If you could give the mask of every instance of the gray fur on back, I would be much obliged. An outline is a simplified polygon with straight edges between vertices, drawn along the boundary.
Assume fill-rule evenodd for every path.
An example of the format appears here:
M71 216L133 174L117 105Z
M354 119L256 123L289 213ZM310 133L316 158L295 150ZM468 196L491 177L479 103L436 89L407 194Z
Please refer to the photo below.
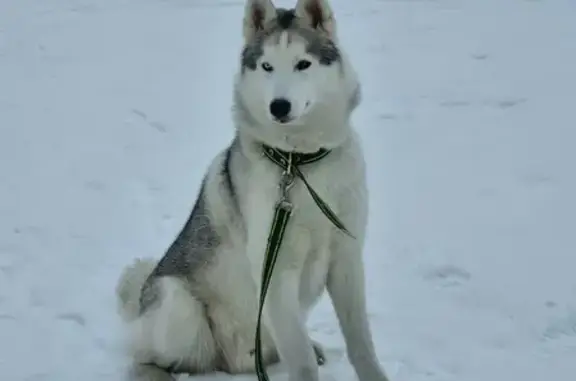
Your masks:
M205 184L203 183L195 204L189 218L184 226L146 281L142 288L140 303L141 314L158 300L158 291L154 281L157 277L168 276L173 276L185 278L192 280L193 275L211 262L215 251L220 244L221 240L212 224L206 205L205 192Z
M175 276L186 280L185 284L192 288L196 283L194 279L198 272L210 265L214 259L216 251L221 244L222 238L213 223L211 215L208 209L206 197L206 185L207 177L202 183L194 206L186 223L158 263L142 287L140 301L140 314L144 312L158 301L158 291L154 281L161 276ZM220 172L222 183L222 188L226 193L232 207L231 216L238 218L240 223L242 217L238 198L236 180L234 174L233 156L239 154L239 143L237 135L224 152ZM193 289L189 290L194 294Z
M222 238L215 227L207 205L206 194L206 185L207 177L202 183L194 206L186 223L158 263L142 287L140 301L140 314L144 312L158 301L158 291L154 281L161 276L175 276L186 280L185 284L189 285L191 288L196 284L195 279L197 273L211 264L215 256L216 251L221 244ZM239 154L239 143L237 135L224 152L219 175L222 180L222 188L225 192L232 208L231 216L241 219L235 222L241 223L242 217L238 198L236 180L234 174L233 156ZM190 290L194 295L194 290Z

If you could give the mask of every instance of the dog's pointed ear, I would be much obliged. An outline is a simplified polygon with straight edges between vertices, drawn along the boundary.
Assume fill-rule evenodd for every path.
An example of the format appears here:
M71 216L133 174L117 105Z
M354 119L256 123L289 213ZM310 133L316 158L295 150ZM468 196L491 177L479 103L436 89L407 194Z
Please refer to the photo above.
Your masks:
M245 14L243 24L243 32L245 41L250 40L258 30L262 30L265 24L276 16L276 10L271 0L247 0L245 8Z
M327 0L298 0L295 10L296 15L304 20L313 28L321 30L328 34L332 39L336 39L336 26L334 16L330 6Z

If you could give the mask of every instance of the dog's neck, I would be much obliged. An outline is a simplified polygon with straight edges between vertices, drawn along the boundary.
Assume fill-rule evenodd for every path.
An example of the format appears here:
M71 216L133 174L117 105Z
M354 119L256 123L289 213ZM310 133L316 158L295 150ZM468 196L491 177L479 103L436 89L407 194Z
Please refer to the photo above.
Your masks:
M239 125L237 128L237 134L243 143L252 150L256 149L261 151L261 147L270 147L281 151L305 154L309 154L317 152L320 150L332 150L344 144L350 138L348 133L343 136L338 136L338 139L322 139L320 134L315 136L308 131L302 134L294 133L283 135L272 129L278 129L278 126L269 126L270 130L266 130L266 127L262 128L256 128L252 125ZM272 130L272 133L265 132ZM306 127L297 127L303 129Z
M320 121L314 125L288 126L284 127L272 124L268 126L258 123L245 109L236 107L235 112L235 121L237 133L246 146L259 146L266 145L286 152L309 153L314 153L321 149L333 149L338 147L345 143L349 139L352 132L348 120L342 120ZM329 123L330 125L322 125L319 123ZM286 133L281 133L284 128Z
M254 137L253 133L252 133L238 129L236 133L236 139L239 143L242 151L247 158L258 161L262 159L265 155L264 151L267 149L272 149L277 150L283 153L292 153L301 156L307 156L315 154L322 151L332 151L339 150L340 145L332 146L317 144L309 144L305 146L295 146L283 144L271 144L267 141Z

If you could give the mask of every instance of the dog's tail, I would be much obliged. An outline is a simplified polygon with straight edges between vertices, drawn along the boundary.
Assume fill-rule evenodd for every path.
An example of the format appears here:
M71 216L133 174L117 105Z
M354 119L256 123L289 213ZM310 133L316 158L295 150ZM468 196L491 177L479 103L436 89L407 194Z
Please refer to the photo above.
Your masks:
M119 313L124 321L129 322L135 319L139 316L140 308L140 295L142 287L154 269L157 262L152 259L137 259L133 264L126 267L123 271L116 287L116 293Z

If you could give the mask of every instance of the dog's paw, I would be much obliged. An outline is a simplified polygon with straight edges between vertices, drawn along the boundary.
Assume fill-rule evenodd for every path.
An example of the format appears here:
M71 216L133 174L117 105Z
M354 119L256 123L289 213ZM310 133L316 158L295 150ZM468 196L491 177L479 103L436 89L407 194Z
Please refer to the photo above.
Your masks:
M280 358L278 352L273 348L265 348L263 351L263 356L264 366L267 367L276 364L280 362ZM245 357L245 366L242 366L243 371L239 372L235 372L231 374L240 373L247 373L255 371L255 366L254 362L255 358L255 349L251 349L248 353L248 357Z
M128 371L127 378L128 381L176 381L169 371L153 364L133 364Z
M321 366L326 363L326 358L324 350L321 344L311 339L313 349L316 359L318 365ZM276 363L280 361L279 354L275 351L270 352L265 361L266 365L271 365ZM249 353L249 354L252 359L255 354L255 350L253 348Z
M326 363L326 358L324 350L321 344L313 340L312 339L312 344L314 352L316 357L317 363L320 367Z

